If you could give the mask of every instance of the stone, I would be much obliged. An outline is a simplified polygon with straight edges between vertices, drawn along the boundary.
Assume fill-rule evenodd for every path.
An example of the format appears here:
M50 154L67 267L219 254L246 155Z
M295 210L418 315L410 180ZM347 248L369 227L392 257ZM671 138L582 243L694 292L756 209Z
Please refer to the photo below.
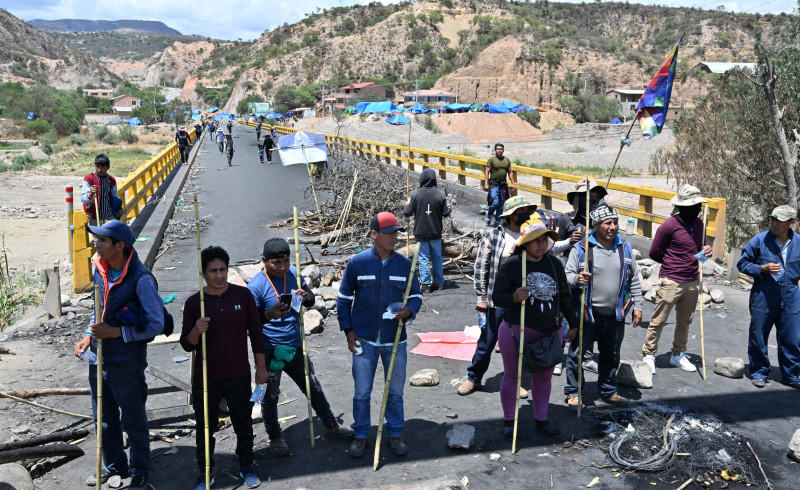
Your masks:
M315 304L310 308L316 310L321 310L326 308L325 304L325 300L321 297L323 296L317 294L316 296L315 294Z
M714 273L717 275L725 275L725 268L722 266L718 264L715 264Z
M704 262L702 266L703 268L703 272L704 276L713 276L715 271L716 265L716 264L713 260L709 259Z
M327 287L331 285L334 280L333 276L329 275L327 275L321 279L321 285Z
M50 156L37 146L33 146L28 149L26 153L30 155L31 158L35 161L45 160L50 161ZM30 207L26 207L26 210L32 209Z
M456 413L446 413L445 417L452 419L456 419L458 418L458 414Z
M63 307L72 305L71 304L71 300L69 296L65 294L61 294L60 299L62 308Z
M93 310L94 308L94 304L93 300L89 299L83 299L78 302L78 306L84 308Z
M338 287L329 286L327 287L319 287L315 293L321 296L325 301L332 300L336 300L338 293Z
M800 429L795 431L792 437L788 447L788 456L795 461L800 462ZM2 466L7 466L6 464ZM1 477L0 481L2 481Z
M710 294L703 293L702 295L701 293L701 300L704 305L710 304L711 302L711 298Z
M12 435L13 434L25 434L29 432L30 431L30 427L26 425L21 425L11 430Z
M318 287L321 282L321 273L319 269L316 265L309 265L301 270L301 274L305 279L308 284L313 288Z
M640 267L644 266L648 267L653 265L657 263L653 260L648 258L646 259L642 259L637 262Z
M634 260L640 260L642 256L641 252L638 249L634 248L632 249L632 253Z
M0 488L10 490L34 490L35 487L31 476L24 466L16 463L0 464Z
M654 303L656 302L656 288L650 288L644 295L644 300Z
M640 282L641 288L643 293L646 293L652 290L653 290L653 285L650 279L644 279Z
M474 443L475 427L467 424L456 423L451 430L448 430L446 434L447 446L452 449L470 449Z
M643 361L637 360L628 360L622 359L617 372L617 379L618 383L631 387L649 389L653 387L652 373L647 365Z
M421 369L412 375L410 379L410 386L435 386L439 384L439 375L437 370L433 369Z
M74 312L68 312L66 315L66 320L68 321L72 321L75 317L76 316Z
M316 310L317 311L322 315L323 319L327 318L329 316L330 312L327 308L323 307L322 309Z
M316 310L307 310L304 314L303 321L304 319L304 327L306 335L313 334L322 333L324 330L323 322L323 318L321 314Z
M501 456L499 453L491 453L489 457L490 461L496 461L500 460Z
M336 308L336 300L326 300L325 303L325 308L329 310L330 311L334 311Z
M650 277L650 267L646 266L644 266L639 268L639 272L641 277L645 279Z
M239 275L244 281L249 283L257 274L263 270L263 265L260 263L257 264L249 264L236 266L235 270L236 269Z
M120 476L118 475L114 475L109 478L107 482L107 486L111 488L118 488L122 486L122 480Z
M710 289L706 283L704 282L702 285L702 293L707 294L710 292Z
M711 300L715 303L722 303L725 301L725 297L724 292L718 289L715 289L710 292Z
M741 358L733 357L722 357L716 359L714 363L714 373L725 377L737 379L743 378L745 365L743 360Z

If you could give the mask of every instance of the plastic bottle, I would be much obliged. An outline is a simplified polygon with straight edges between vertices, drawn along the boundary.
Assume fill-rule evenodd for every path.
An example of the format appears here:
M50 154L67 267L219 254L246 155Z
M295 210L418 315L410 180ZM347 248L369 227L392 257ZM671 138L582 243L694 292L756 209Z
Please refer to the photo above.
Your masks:
M266 383L257 385L250 399L251 402L261 404L265 395L267 386Z
M87 363L90 365L96 365L97 361L97 357L95 353L94 353L90 350L88 349L86 350L80 354L81 359L82 359Z
M479 312L478 315L478 325L481 329L485 329L486 328L487 320L486 313L484 312Z
M626 233L629 235L634 235L635 233L635 225L634 227L635 222L634 218L630 217L626 219Z

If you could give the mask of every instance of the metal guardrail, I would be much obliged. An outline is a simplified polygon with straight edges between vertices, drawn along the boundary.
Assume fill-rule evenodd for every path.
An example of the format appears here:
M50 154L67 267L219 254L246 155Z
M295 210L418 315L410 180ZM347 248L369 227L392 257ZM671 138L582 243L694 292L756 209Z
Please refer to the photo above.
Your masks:
M362 140L326 134L326 142L352 154L362 153L374 156L388 165L394 164L401 167L407 166L412 172L418 166L431 168L437 170L439 178L446 179L448 174L455 174L458 184L467 185L467 178L483 182L486 160L416 148ZM611 182L607 189L638 196L638 207L614 206L622 216L637 218L636 234L652 240L654 234L654 224L662 224L669 216L653 213L654 200L670 200L676 193L655 189L648 186L636 186ZM541 196L541 206L552 210L553 198L566 202L566 193L553 191L553 181L558 180L578 183L584 177L512 164L513 171L522 175L540 176L542 180L540 188L517 182L517 189ZM727 202L725 198L708 198L708 220L706 228L707 242L712 248L715 257L724 257L725 245L725 226ZM278 133L287 134L298 131L298 129L280 126L275 126ZM255 122L248 122L247 125L256 126Z
M158 189L180 160L180 152L176 143L171 143L146 163L130 173L125 177L117 179L118 197L123 201L123 213L120 220L127 222L137 218L149 199ZM94 248L88 234L88 218L82 206L77 210L73 210L71 224L72 236L73 288L74 292L85 292L92 288L92 271L91 258L94 253ZM195 129L191 128L188 132L193 141L195 140Z

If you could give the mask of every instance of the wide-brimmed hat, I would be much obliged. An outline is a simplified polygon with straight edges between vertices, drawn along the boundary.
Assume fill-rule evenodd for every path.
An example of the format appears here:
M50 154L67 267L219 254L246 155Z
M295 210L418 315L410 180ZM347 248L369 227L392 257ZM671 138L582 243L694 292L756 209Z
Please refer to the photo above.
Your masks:
M512 215L516 211L520 209L528 207L532 207L534 212L537 207L537 205L529 202L527 198L523 196L515 196L508 199L505 203L503 212L500 216L501 218Z
M773 218L779 221L784 221L796 220L796 210L792 207L788 205L783 205L775 208L769 216L771 218Z
M608 193L604 186L598 185L594 179L589 179L587 184L587 179L583 179L577 183L574 191L568 192L567 197L567 201L571 203L575 195L589 191L597 191L602 193L602 197L606 196Z
M556 231L548 229L539 218L531 218L523 224L520 230L520 237L514 245L511 252L513 253L525 244L534 240L546 234L554 243L558 238L558 234Z
M708 201L702 197L700 190L696 187L689 184L683 184L680 188L676 196L673 197L670 202L675 206L684 207L689 206L693 206L697 204L707 203Z

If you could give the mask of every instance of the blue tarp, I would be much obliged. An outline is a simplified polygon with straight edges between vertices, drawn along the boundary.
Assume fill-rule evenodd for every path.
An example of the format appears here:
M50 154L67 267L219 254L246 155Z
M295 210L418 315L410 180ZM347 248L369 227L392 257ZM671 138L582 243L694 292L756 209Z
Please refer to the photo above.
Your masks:
M141 120L137 117L133 117L133 118L129 120L127 124L130 125L140 125L142 124Z
M610 124L621 124L621 121L617 118L615 118L610 121Z
M353 114L357 114L363 112L366 107L371 103L367 102L359 102L355 104L355 109L353 110Z
M511 102L507 100L503 100L499 105L502 105L509 109L510 109L517 106L518 104Z
M471 104L451 103L440 107L440 110L446 112L467 112L471 106Z
M202 120L202 116L199 114L194 114L191 116L192 120L194 120L198 121Z
M223 113L212 116L214 117L211 118L217 120L222 119L232 119L234 118L230 115L226 113Z
M392 113L398 109L391 101L384 101L382 102L371 102L364 108L363 112L372 114L379 113Z
M416 113L424 113L433 112L426 108L418 102L412 106L405 111Z
M206 112L213 113L211 112L215 112L220 109L219 108L218 106L213 106L213 107L206 110Z
M199 114L202 112L199 110L192 110L191 113L194 114Z
M28 112L27 115L27 119L30 120L34 120L36 117L34 112Z
M387 122L394 125L402 125L409 124L411 120L408 118L398 114L393 116L386 119L384 120Z
M510 112L509 108L502 104L487 104L486 107L488 107L488 112L491 113L510 113Z

